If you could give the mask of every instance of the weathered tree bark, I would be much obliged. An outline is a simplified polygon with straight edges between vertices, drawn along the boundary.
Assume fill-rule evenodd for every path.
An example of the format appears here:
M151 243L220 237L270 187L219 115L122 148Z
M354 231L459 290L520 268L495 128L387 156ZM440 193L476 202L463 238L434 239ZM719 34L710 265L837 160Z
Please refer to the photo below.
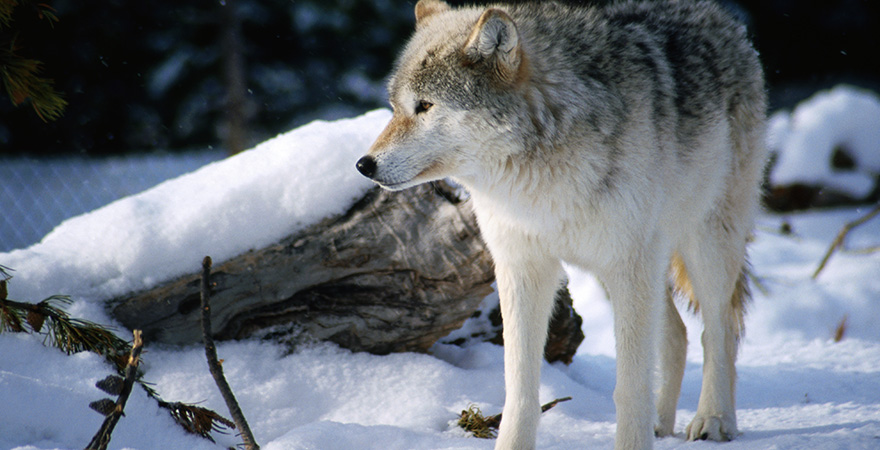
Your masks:
M327 219L295 233L275 245L252 251L214 266L212 293L212 319L215 339L266 337L295 344L303 340L331 341L351 350L382 354L401 351L423 351L468 319L490 291L494 277L490 254L481 241L471 207L457 197L452 188L441 182L393 193L373 188L344 215ZM201 343L199 320L199 271L151 289L108 302L109 313L127 327L141 329L150 341L177 344ZM569 305L565 315L573 314Z

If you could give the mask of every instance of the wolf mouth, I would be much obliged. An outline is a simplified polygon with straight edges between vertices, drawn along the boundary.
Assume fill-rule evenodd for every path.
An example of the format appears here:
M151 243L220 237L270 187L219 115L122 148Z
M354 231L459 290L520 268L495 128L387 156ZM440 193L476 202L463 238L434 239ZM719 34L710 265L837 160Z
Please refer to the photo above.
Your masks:
M437 179L439 174L437 173L441 165L437 160L427 165L427 167L412 177L406 180L390 182L377 179L372 180L382 187L389 190L402 190L415 185L420 184L429 180Z
M413 180L402 181L390 183L382 181L376 180L372 180L384 189L392 191L397 191L405 189L414 185L415 184Z
M382 188L394 191L399 190L401 190L407 187L408 182L404 182L388 184L380 182L377 182Z

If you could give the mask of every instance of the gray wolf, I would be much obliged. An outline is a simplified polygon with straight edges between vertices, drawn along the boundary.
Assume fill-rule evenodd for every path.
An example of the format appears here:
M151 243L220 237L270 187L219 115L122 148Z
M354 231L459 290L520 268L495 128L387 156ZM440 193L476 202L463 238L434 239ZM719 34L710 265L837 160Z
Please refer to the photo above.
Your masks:
M672 435L685 362L686 332L670 291L681 291L703 318L704 377L696 415L685 431L687 439L729 440L737 436L734 367L747 296L746 243L759 207L759 184L766 157L763 145L766 99L761 66L744 28L714 3L680 0L645 3L625 2L599 8L575 8L549 2L507 6L453 8L438 0L422 0L415 6L416 30L397 61L387 86L394 117L355 167L384 188L395 190L448 177L468 190L484 241L493 256L504 324L506 399L496 449L534 449L540 412L538 399L542 353L554 295L563 276L562 262L594 272L606 287L613 307L617 362L615 401L617 417L616 449L651 449L654 436Z

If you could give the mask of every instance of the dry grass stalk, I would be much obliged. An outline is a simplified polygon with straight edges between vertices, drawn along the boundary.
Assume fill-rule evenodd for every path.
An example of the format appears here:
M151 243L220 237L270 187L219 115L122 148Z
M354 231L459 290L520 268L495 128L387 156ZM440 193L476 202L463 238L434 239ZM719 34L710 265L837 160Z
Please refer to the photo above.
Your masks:
M471 404L467 410L463 410L457 425L477 438L490 439L497 437L497 430L502 419L502 414L485 417L477 406ZM542 413L547 411L557 405L558 403L571 400L571 397L563 397L550 402L542 406Z
M853 221L846 223L841 229L829 247L819 265L812 275L812 279L816 279L822 270L823 270L833 253L842 245L845 238L851 230L870 220L874 217L880 214L880 204L877 204L869 213Z
M835 343L840 342L844 339L846 330L847 329L848 315L844 315L844 316L838 323L835 329L833 339Z

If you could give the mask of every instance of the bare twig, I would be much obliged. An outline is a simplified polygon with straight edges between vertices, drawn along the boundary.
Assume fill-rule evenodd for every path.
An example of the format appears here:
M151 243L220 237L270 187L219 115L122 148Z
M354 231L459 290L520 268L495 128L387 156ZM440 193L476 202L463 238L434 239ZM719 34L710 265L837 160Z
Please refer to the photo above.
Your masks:
M880 204L878 204L867 214L853 221L846 223L835 238L812 276L812 279L816 279L825 266L835 250L841 246L845 238L851 230L873 218L876 215L880 214Z
M141 335L141 330L133 330L134 339L126 367L124 381L117 399L111 410L107 411L106 417L102 425L89 444L87 445L86 450L106 450L111 438L112 433L116 425L123 414L126 403L130 395L133 385L137 378L137 369L139 362L139 356L143 347L143 341Z
M215 345L211 333L210 310L210 275L212 263L210 256L206 256L203 260L201 282L201 305L202 311L201 318L202 330L208 366L235 423L241 432L245 450L259 450L259 446L254 437L231 389L223 373L222 367L218 359Z
M559 403L562 402L569 401L573 398L569 396L570 397L567 397L559 398L544 405L543 405L541 409L543 413L554 407Z

